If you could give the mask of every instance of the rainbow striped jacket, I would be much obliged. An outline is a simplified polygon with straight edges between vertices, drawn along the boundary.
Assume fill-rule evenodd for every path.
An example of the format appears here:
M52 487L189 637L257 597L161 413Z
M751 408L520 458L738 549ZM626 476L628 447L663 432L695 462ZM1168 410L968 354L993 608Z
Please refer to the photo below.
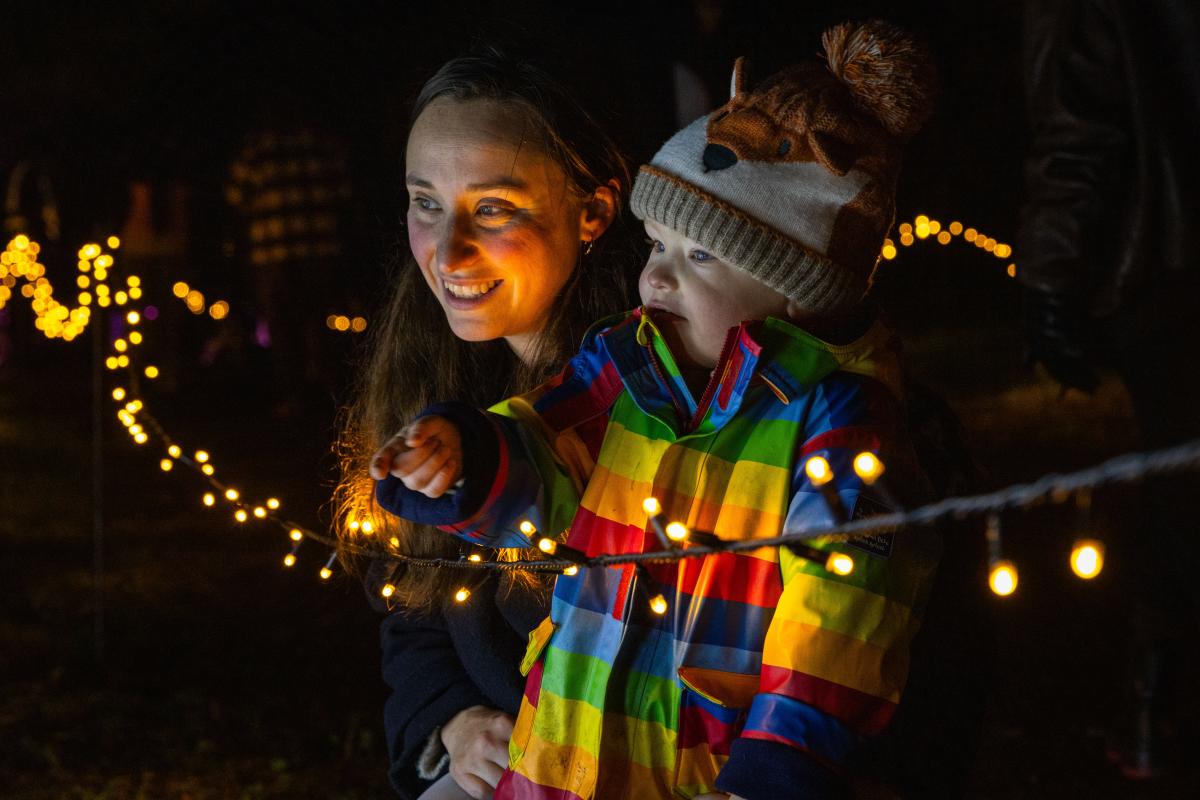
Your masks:
M557 578L549 618L533 632L522 668L529 677L510 745L510 764L494 797L565 800L689 797L716 789L749 798L834 797L844 786L843 764L864 738L879 733L892 717L907 679L909 648L941 548L936 533L914 530L837 546L855 558L854 573L841 578L783 548L766 548L649 565L643 574L629 566L585 569ZM641 502L650 495L660 500L668 517L727 539L755 539L833 525L827 506L802 467L810 455L823 454L834 468L836 492L857 517L886 507L853 473L850 461L861 449L873 450L887 466L892 497L917 484L914 460L901 432L894 341L881 322L850 346L832 346L776 318L731 329L709 387L695 400L651 318L639 310L596 327L562 374L533 392L501 402L486 414L451 403L429 409L455 421L463 432L465 482L460 492L431 501L390 478L376 488L382 507L490 547L529 546L519 527L526 519L544 533L563 532L567 544L590 555L661 550ZM669 601L666 614L653 613L647 599L660 593Z

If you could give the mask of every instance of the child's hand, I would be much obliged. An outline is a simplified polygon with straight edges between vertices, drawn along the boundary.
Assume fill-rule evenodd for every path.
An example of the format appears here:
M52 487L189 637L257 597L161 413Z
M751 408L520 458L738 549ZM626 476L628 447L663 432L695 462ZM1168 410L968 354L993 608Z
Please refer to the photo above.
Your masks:
M454 424L442 417L428 416L416 420L391 439L372 457L369 471L372 479L381 480L390 474L400 479L408 489L419 492L431 498L438 498L460 479L462 457L460 432Z

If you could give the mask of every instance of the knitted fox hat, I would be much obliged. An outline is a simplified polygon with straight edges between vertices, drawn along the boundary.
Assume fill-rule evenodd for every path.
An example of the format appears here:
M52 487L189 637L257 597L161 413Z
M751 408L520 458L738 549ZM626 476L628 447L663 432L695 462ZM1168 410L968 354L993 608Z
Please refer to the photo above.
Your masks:
M745 59L739 58L734 67L730 101L675 134L638 173L631 198L632 211L640 220L649 218L702 244L719 258L748 273L819 315L845 310L859 301L868 287L886 235L894 220L895 191L902 143L914 135L931 111L936 79L928 51L907 34L883 21L838 24L822 35L826 59L784 69L750 91L747 84Z

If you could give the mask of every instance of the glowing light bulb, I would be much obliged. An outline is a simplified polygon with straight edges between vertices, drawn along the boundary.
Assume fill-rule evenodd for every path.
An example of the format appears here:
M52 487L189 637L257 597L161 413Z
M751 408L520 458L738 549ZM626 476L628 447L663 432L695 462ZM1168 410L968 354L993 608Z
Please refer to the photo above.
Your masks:
M655 516L661 513L662 509L661 505L657 498L653 497L647 497L643 502L642 506L645 513L651 516Z
M285 567L292 567L296 562L296 556L290 553L284 556L283 563Z
M386 598L390 598L395 592L396 588L393 584L389 583L385 583L380 592L382 597Z
M666 527L666 534L671 541L680 542L686 541L689 535L689 531L687 527L681 523L677 522L671 522Z
M543 537L538 542L538 548L543 552L547 554L552 555L557 551L557 543L552 539Z
M168 458L163 458L160 462L160 467L164 472L168 472L172 470L173 466L173 461Z
M184 282L177 282L173 285L172 290L173 294L178 298L183 299L188 295L190 288L188 284Z
M369 535L374 532L374 527L373 523L369 520L364 520L361 524L361 529L362 533Z
M360 529L361 525L360 521L356 519L350 519L347 525L348 529L352 532L356 532Z
M179 458L182 453L181 448L177 445L172 444L168 448L168 453L171 457L175 458Z
M131 310L126 316L127 323L131 325L135 325L139 323L141 318L139 312L135 310Z
M244 523L248 518L247 512L243 509L238 508L234 515L236 521L240 523Z
M519 525L519 531L527 537L532 537L537 532L536 528L530 520L523 520Z
M120 387L115 387L112 392L112 396L113 400L118 402L122 401L126 397L126 393L125 389Z
M261 506L257 506L253 508L253 513L256 518L262 519L267 516L267 512L265 508Z
M156 366L150 365L145 368L144 372L145 376L149 379L153 379L157 378L159 374L159 370Z
M1002 560L993 564L990 570L988 580L990 589L997 595L1002 597L1011 595L1016 590L1018 583L1018 573L1012 561Z
M656 594L650 601L650 607L653 612L658 615L665 614L668 608L668 604L666 598L661 594Z
M832 573L841 576L848 576L854 571L855 565L854 561L850 556L843 553L833 552L826 561L826 569Z
M114 349L118 352L125 352L128 347L128 343L123 339L119 338L114 341L113 345Z
M206 463L209 459L209 455L206 451L202 450L197 450L194 455L194 460L199 463Z
M333 573L331 568L325 565L320 571L319 575L322 580L329 580Z
M805 470L806 474L814 486L820 487L830 482L833 477L832 470L828 461L823 456L814 456L809 458L805 465Z
M1083 539L1075 541L1070 557L1070 565L1073 572L1080 578L1086 580L1092 579L1099 575L1103 568L1105 549L1103 542L1093 539Z
M215 473L215 469L211 463L206 463L201 466L201 470L203 474L207 476L211 476Z
M109 248L114 250L120 248L121 241L118 236L114 235L107 237L106 243Z
M303 537L303 533L298 529L292 529L289 534L290 539L293 541L298 542L302 541Z
M139 445L144 444L148 439L148 435L144 432L138 432L134 437L134 441Z
M472 554L468 557L468 561L478 563L482 561L482 556L476 553L477 554Z
M578 565L570 565L563 570L562 574L568 576L574 576L578 574L579 570Z
M205 493L203 496L203 501L204 505L210 507L214 505L216 501L216 499L213 493Z
M456 592L454 596L455 601L459 603L463 603L469 598L471 593L469 589L463 587Z
M238 491L234 488L228 488L224 494L227 500L231 501L236 501L240 495Z
M276 498L267 498L266 504L268 508L272 510L276 510L280 508L280 501Z
M863 451L856 456L853 462L853 467L856 474L868 485L872 485L884 472L884 466L880 460L871 451Z

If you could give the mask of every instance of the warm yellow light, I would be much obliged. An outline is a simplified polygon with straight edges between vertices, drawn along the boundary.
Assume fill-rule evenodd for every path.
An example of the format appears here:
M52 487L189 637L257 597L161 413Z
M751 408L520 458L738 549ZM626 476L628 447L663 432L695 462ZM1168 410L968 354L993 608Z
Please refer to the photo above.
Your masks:
M356 333L360 333L365 331L367 326L367 322L365 318L361 317L354 317L351 321L351 330Z
M902 233L900 237L900 243L904 246L910 246L915 242L914 236L910 233Z
M86 275L79 275L76 280L77 287L81 289L85 289L89 288L90 284L90 278Z
M215 469L212 464L206 463L201 466L201 471L207 476L211 476L215 473Z
M805 470L806 474L814 486L820 487L831 481L833 477L832 470L828 461L823 456L814 456L809 458L805 465Z
M154 379L158 377L159 371L157 367L153 365L145 367L144 374L149 379Z
M677 522L670 522L665 529L666 535L671 541L678 542L683 542L689 537L689 531L687 527L681 523Z
M468 557L468 561L478 563L482 561L482 556L478 554L472 554Z
M234 488L228 488L224 494L227 500L232 502L237 501L240 495L238 491Z
M142 296L142 290L136 286L129 289L128 294L130 299L135 300L139 300Z
M347 331L350 327L350 318L343 316L338 316L335 320L335 329L342 332Z
M93 274L96 281L104 281L107 276L107 270L97 265ZM102 294L98 289L102 288L106 291L102 292L107 295L108 290L108 286L102 286L97 288L97 294Z
M81 306L89 306L92 301L92 295L86 292L81 292L78 296L77 300Z
M135 436L143 431L142 425L138 424L132 424L128 426L130 434Z
M131 325L135 325L139 323L141 318L139 312L135 310L131 310L126 316L127 323Z
M552 555L556 552L557 544L553 539L543 537L538 542L538 548L543 552Z
M1006 244L997 244L992 253L997 257L1002 259L1011 256L1012 248Z
M93 260L97 269L109 269L113 264L113 259L111 255L104 254L106 255L100 255Z
M915 230L914 232L917 238L924 239L930 235L931 231L929 224L927 223L919 223L915 226Z
M135 345L139 345L143 340L142 334L137 331L133 331L129 333L128 337L130 344Z
M826 561L826 569L832 573L841 576L847 576L851 574L855 567L855 562L850 556L843 553L833 552Z
M373 523L369 520L364 520L361 524L361 532L368 535L374 533L374 527Z
M400 540L396 537L390 537L389 542L390 546L396 549L400 548Z
M124 352L127 350L128 346L127 342L123 339L119 338L113 342L114 349L118 352Z
M173 461L168 458L163 458L160 462L160 468L165 472L169 472L173 467Z
M523 520L519 525L519 531L527 537L532 537L537 532L535 527L531 521L527 520Z
M253 513L256 518L262 519L267 516L267 512L265 508L261 506L257 506L253 508Z
M117 362L119 367L122 368L129 366L130 361L128 355L121 355L117 357Z
M214 494L210 492L203 495L203 501L204 505L210 507L214 505L216 501Z
M356 532L360 529L361 525L360 521L356 519L350 519L347 524L348 529L352 532Z
M138 432L134 437L134 441L138 444L144 444L148 439L147 433L142 432Z
M937 234L937 239L938 243L944 245L949 244L952 238L951 234L947 231L944 230Z
M470 596L470 590L464 587L456 592L454 596L455 601L461 603L466 601Z
M882 257L887 260L892 260L896 258L898 252L894 244L888 243L882 249Z
M178 446L173 444L168 447L168 452L171 457L175 458L179 458L181 455L181 448Z
M244 523L248 519L248 515L246 511L240 508L235 511L234 517L236 521L240 523Z
M299 542L303 539L303 533L298 529L292 529L289 534L292 541Z
M650 607L653 612L658 615L665 614L668 608L668 604L666 598L661 594L656 594L650 601Z
M963 226L960 222L956 221L952 221L949 226L949 232L953 235L958 236L963 230Z
M292 567L296 562L296 555L288 553L284 558L283 563L285 567Z
M115 387L112 392L112 398L116 401L121 401L126 397L126 392L124 388L120 387Z
M938 234L941 230L941 225L938 220L930 219L928 225L930 234Z
M385 598L390 598L394 593L396 589L394 585L390 583L386 583L381 589L381 596Z
M111 370L115 370L119 368L118 359L114 356L110 356L106 358L105 363L106 367Z
M118 236L114 235L107 237L106 242L108 248L114 250L120 248L121 241Z
M206 463L209 459L209 455L206 451L202 450L197 450L194 455L194 460L199 463Z
M322 567L319 574L322 580L327 580L333 575L332 570L328 567Z
M329 329L333 330L337 319L337 315L332 315L332 314L326 317L326 324Z
M267 499L266 504L268 508L272 510L276 510L280 508L280 501L276 498L272 497Z
M853 462L853 467L856 474L868 485L872 485L884 472L884 466L880 460L871 451L863 451L856 456Z
M1082 539L1075 542L1070 556L1070 565L1073 572L1081 579L1089 580L1099 575L1103 568L1105 550L1103 542L1092 539Z
M16 250L21 251L28 249L30 242L29 238L23 234L17 234L12 241L13 246Z
M182 299L188 295L190 288L188 284L181 281L174 284L172 288L172 291L175 296Z
M136 275L129 275L126 280L128 286L132 288L136 288L140 286L140 277Z
M973 228L966 228L963 232L963 237L966 241L970 242L974 242L978 236L978 232Z
M1010 263L1008 266L1006 271L1008 276L1011 278L1015 278L1017 274L1017 268L1015 263Z
M222 300L212 304L208 310L209 315L215 320L219 320L223 319L228 315L229 309L229 304L225 301Z
M644 499L642 506L645 513L651 516L655 516L662 512L662 508L660 502L654 497L648 497Z
M1016 590L1018 583L1018 574L1015 566L1011 561L1003 560L993 564L990 570L988 580L991 591L999 596L1009 596Z
M902 223L898 229L901 235L907 234L911 234L913 230L913 226L909 223Z
M570 565L563 570L562 574L568 576L574 576L578 574L579 570L578 565Z

